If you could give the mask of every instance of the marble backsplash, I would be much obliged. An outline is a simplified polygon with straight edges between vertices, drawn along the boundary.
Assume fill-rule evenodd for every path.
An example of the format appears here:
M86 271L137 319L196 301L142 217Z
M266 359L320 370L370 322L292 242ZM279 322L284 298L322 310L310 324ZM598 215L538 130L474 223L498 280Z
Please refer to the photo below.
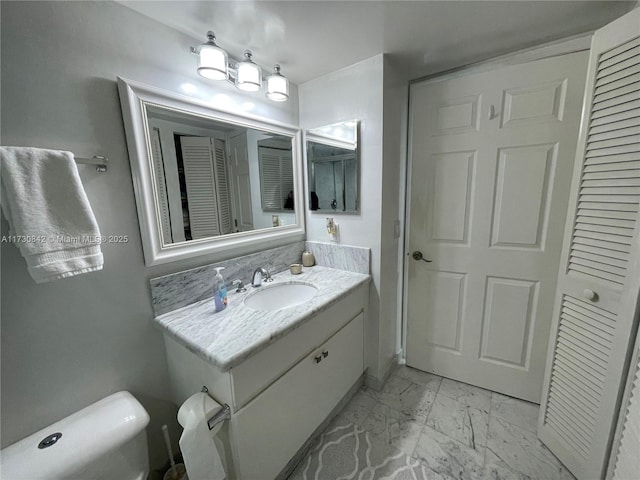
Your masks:
M302 254L305 248L305 242L301 241L296 243L226 260L220 262L151 279L150 282L153 308L156 315L160 315L213 296L212 288L215 271L215 267L225 267L223 275L228 286L236 279L240 279L246 284L250 283L250 278L256 267L263 267L273 274L286 270L290 264L300 262ZM321 265L325 264L317 262Z
M317 265L364 274L370 274L370 248L309 241L305 242L300 241L292 244L247 255L151 279L150 282L153 308L156 316L160 315L211 297L213 281L215 274L215 267L225 267L223 274L228 286L236 279L240 279L246 284L250 284L250 277L256 267L263 267L273 274L286 270L290 264L300 262L303 250L309 250L314 254Z
M313 253L316 261L317 265L349 271L357 273L370 274L370 249L365 247L360 247L330 243L326 243L311 241L305 242L305 248Z

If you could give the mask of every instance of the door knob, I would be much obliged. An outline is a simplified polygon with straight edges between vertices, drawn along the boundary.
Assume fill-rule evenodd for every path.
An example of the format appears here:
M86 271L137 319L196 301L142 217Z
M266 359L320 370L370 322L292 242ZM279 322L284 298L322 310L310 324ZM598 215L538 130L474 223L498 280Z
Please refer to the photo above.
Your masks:
M414 251L412 254L412 258L415 260L419 261L420 260L424 261L428 263L430 263L433 261L424 258L422 252L420 251Z
M587 299L593 301L597 301L598 295L597 293L592 290L588 289L584 289L583 292L583 296Z

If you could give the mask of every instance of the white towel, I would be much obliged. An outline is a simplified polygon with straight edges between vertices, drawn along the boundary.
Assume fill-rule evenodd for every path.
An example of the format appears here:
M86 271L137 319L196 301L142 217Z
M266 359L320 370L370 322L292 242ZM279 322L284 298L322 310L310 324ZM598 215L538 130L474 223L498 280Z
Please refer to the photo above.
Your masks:
M103 269L103 257L100 246L101 240L99 229L79 176L73 154L69 152L23 147L0 147L1 164L2 210L10 225L10 236L1 240L16 243L26 261L29 273L37 283L41 283Z

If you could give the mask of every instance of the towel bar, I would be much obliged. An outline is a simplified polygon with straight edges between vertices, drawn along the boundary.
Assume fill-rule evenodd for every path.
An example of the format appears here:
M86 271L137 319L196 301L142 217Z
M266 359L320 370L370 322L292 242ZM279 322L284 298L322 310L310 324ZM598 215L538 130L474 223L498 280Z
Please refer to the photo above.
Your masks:
M99 155L94 155L93 157L89 159L90 158L75 157L75 161L80 164L88 164L96 166L96 171L102 173L107 171L107 165L108 161L107 157Z

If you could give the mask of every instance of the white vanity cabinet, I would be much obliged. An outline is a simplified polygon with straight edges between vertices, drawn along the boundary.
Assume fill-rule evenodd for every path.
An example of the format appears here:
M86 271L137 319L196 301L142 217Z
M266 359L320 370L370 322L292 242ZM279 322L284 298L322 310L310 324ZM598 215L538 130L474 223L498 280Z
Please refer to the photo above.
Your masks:
M328 415L363 372L363 313L360 313L336 334L298 363L235 415L231 419L238 455L239 477L246 480L275 478L318 426Z
M358 286L330 306L304 321L294 329L228 370L224 371L201 358L165 334L165 342L174 399L179 404L206 384L213 399L231 406L232 414L228 429L231 454L227 458L230 480L269 480L277 477L317 428L329 415L364 372L364 328L369 287L368 282ZM257 312L255 321L261 321Z

